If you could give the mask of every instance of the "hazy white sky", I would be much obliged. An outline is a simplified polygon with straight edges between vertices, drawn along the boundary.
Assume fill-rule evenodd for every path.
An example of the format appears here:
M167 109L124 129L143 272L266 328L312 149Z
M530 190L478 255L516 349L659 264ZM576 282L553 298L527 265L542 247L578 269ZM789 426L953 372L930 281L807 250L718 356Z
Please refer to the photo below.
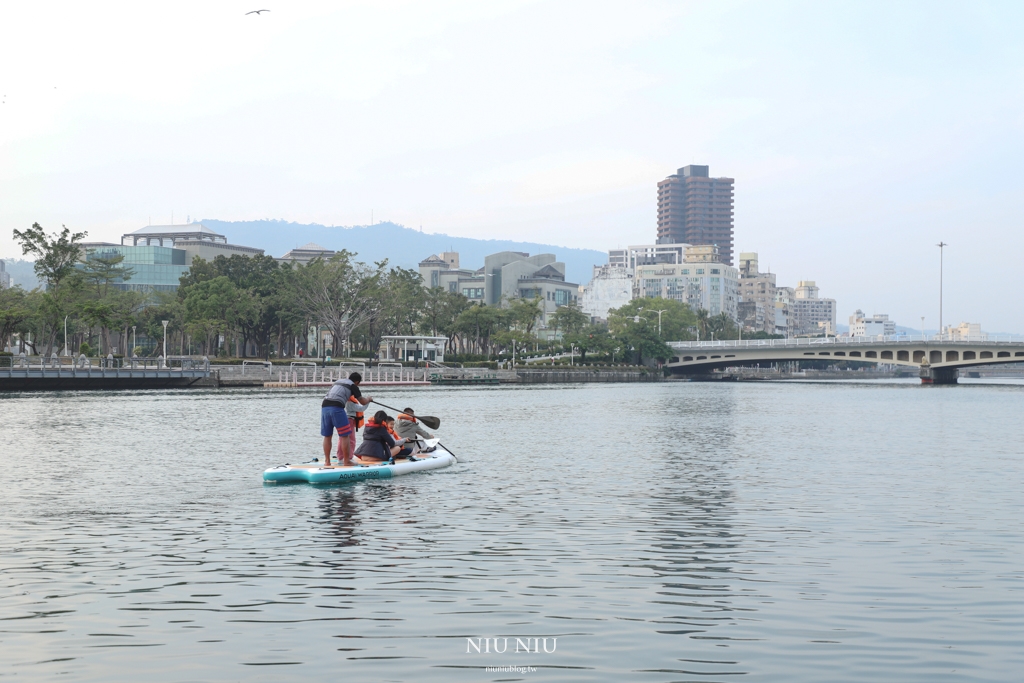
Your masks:
M736 251L756 250L784 284L810 278L839 303L840 323L856 308L889 313L902 325L936 327L938 315L938 241L947 241L945 322L975 321L988 330L1024 331L1013 255L1023 249L1021 193L1024 113L1024 3L1014 2L476 2L227 2L210 3L1 3L0 45L0 256L19 257L10 230L34 223L88 230L92 239L112 239L141 225L207 217L228 220L271 218L339 225L369 223L370 216L455 235L521 239L600 249L655 240L656 182L686 163L710 164L712 174L736 178Z

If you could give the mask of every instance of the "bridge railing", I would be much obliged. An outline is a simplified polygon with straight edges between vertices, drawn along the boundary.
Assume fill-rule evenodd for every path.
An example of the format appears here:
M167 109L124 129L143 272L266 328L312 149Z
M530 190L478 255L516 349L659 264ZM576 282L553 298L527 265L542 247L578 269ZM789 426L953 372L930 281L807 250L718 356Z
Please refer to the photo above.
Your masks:
M840 337L768 339L697 341L684 341L666 342L672 349L759 348L814 347L836 345L848 346L855 345L942 343L949 344L995 344L1024 343L1024 339L1017 335L984 335L979 337L953 338L948 335L878 335L861 337Z

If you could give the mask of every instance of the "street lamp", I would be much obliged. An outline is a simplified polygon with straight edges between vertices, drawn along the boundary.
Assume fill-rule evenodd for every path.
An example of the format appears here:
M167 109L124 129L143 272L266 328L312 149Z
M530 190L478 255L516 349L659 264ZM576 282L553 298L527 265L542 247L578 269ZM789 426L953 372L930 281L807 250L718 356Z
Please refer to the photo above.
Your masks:
M67 321L69 316L65 316L64 323L64 355L68 355L67 328Z
M943 330L943 261L944 247L949 245L941 241L937 245L940 249L940 304L939 327L940 340L942 338Z
M163 330L164 330L163 343L163 350L164 366L167 367L167 343L166 339L167 333L168 320L162 320Z
M135 355L134 349L135 349L137 345L136 330L136 326L133 325L131 328L132 332L132 338L133 342L132 355Z
M926 335L924 326L925 316L921 316L922 328L922 340L926 340Z

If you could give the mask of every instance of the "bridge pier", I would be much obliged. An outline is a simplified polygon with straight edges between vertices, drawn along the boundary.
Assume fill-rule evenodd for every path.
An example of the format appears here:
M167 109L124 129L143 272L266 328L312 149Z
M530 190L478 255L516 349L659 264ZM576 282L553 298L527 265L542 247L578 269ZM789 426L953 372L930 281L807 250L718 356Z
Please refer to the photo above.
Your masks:
M926 365L921 367L919 375L921 379L922 384L949 385L958 383L959 372L957 368L946 367L934 368Z

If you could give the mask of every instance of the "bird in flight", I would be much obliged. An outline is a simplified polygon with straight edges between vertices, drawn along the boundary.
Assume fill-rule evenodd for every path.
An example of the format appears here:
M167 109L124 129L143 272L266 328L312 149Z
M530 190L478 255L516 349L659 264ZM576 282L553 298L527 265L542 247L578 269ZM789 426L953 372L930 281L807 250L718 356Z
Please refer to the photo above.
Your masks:
M256 10L245 13L247 14L245 15L254 14L260 15L263 12L268 12L271 10L267 9L259 9L261 10Z

